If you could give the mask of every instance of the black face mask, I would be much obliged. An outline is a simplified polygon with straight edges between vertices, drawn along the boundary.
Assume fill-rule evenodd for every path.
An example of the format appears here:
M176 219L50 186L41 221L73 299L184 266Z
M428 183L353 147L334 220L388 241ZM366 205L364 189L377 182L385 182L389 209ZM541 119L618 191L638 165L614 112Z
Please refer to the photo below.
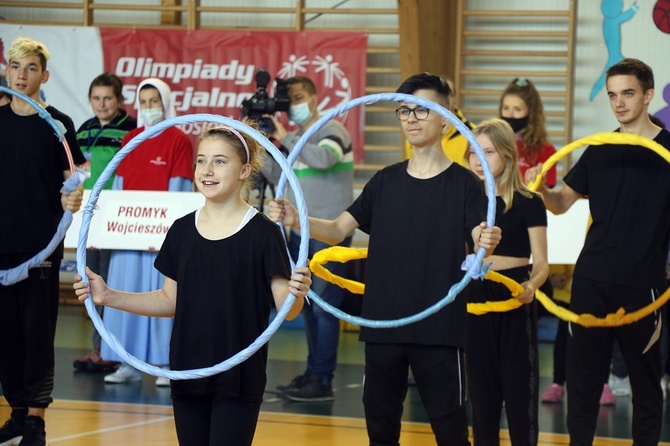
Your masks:
M526 117L522 118L516 118L502 117L502 119L508 123L511 127L515 134L526 128L528 124L529 118L527 115Z

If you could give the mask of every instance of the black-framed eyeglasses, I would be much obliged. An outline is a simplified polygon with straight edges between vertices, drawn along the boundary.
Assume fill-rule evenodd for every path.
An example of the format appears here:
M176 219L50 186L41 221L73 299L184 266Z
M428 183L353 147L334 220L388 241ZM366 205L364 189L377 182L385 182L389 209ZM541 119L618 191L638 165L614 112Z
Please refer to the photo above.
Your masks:
M408 108L404 106L396 109L396 114L397 118L401 121L407 121L412 113L413 113L417 120L424 120L428 118L430 110L424 107L417 107L413 109Z

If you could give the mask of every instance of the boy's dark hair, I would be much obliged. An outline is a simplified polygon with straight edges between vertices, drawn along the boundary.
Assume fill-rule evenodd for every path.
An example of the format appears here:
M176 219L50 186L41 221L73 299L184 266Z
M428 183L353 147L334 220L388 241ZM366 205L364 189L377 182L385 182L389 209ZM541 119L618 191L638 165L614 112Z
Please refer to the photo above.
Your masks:
M96 77L92 82L91 82L88 95L91 96L93 88L98 86L111 87L113 90L115 97L120 101L118 102L123 102L123 96L122 92L123 88L123 84L119 77L109 72L106 72Z
M651 89L654 89L654 79L653 70L645 63L637 59L631 58L627 58L611 66L606 73L606 77L608 80L611 76L622 75L633 75L636 77L642 88L644 93Z
M416 74L408 78L400 85L396 91L396 93L412 94L419 90L431 90L436 92L443 101L442 105L449 109L451 97L453 93L448 83L445 79L438 75L426 72L422 73Z
M311 95L316 95L317 91L314 82L310 79L306 77L302 76L295 76L287 79L287 83L289 87L293 85L302 85L305 90Z

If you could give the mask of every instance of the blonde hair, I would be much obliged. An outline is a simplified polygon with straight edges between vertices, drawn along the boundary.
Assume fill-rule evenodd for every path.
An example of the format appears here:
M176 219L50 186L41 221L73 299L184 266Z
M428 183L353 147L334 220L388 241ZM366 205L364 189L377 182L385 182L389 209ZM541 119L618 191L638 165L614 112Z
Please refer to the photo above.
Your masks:
M255 182L263 165L264 153L264 148L254 139L248 135L242 132L238 132L239 136L222 125L215 125L207 128L201 135L200 141L211 139L220 139L233 147L239 157L242 164L249 164L252 170L251 175L244 181L243 189L247 197ZM240 138L241 136L248 149L248 162L247 159L247 152ZM257 130L255 124L251 122L250 126Z
M518 166L518 156L514 133L512 129L508 123L501 119L496 118L485 120L472 130L475 136L484 135L488 136L496 150L504 162L504 167L497 185L498 192L505 203L504 214L512 208L513 204L514 193L517 192L528 198L532 198L533 192L524 185Z
M8 55L10 63L14 59L19 59L32 56L38 56L43 71L47 71L47 62L50 58L50 53L45 45L35 40L23 37L17 37L12 43L8 51Z

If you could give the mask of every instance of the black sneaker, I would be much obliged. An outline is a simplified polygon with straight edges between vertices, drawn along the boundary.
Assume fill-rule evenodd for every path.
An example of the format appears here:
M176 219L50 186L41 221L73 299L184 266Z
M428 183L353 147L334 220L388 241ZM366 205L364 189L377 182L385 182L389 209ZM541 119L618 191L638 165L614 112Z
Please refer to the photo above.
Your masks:
M25 430L25 418L28 410L22 411L13 410L11 416L0 429L0 446L16 445L21 439Z
M303 385L295 389L285 390L284 395L289 399L293 401L306 402L328 402L334 400L334 394L331 386L327 386L322 383L320 377L313 373Z
M293 379L288 385L278 385L277 388L280 392L284 392L288 390L295 390L303 385L307 382L310 375L310 372L306 370L303 374L295 377Z
M19 444L19 446L46 446L46 441L45 422L40 416L26 416L25 420L23 438Z

